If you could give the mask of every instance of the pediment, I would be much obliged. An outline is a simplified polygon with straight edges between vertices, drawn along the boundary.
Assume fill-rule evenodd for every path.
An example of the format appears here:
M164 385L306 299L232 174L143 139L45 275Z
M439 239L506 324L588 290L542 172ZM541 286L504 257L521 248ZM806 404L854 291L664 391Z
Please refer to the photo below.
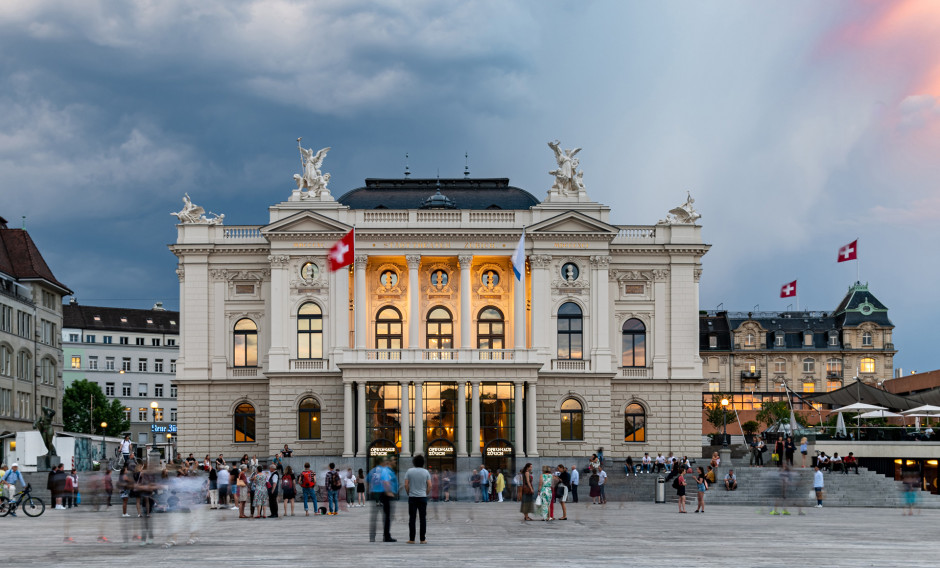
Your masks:
M332 234L348 232L353 227L312 211L302 211L261 228L261 233L267 237L274 237L278 235L287 235L328 233Z
M527 228L526 232L534 236L540 233L601 233L613 236L619 232L618 228L575 211L568 211L553 217L542 221Z

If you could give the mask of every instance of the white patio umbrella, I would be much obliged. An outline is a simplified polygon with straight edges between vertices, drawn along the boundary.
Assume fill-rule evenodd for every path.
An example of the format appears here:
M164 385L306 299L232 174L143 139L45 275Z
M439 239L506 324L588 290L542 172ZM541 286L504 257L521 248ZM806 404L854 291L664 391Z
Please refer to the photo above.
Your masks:
M905 411L903 411L902 414L907 415L935 415L940 413L940 406L927 404Z
M886 407L868 404L866 403L857 402L837 409L833 409L833 411L840 412L862 412L876 410L887 410Z
M875 410L860 415L859 418L881 418L896 417L900 417L903 415L886 410Z
M847 432L842 412L838 413L836 428L836 433L843 436L847 436Z

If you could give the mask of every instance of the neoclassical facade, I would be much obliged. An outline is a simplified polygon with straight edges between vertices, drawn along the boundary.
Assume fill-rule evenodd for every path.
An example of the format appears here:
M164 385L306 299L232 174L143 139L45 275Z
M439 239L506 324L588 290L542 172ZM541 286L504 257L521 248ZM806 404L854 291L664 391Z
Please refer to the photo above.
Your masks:
M554 184L543 201L501 179L367 179L365 185L334 200L315 164L286 201L271 206L267 224L231 226L207 218L187 200L172 250L179 260L181 349L177 367L179 448L182 453L269 456L287 443L297 455L321 463L332 460L366 468L370 455L426 453L433 467L461 470L481 462L500 467L518 467L517 462L582 461L600 446L613 458L659 451L697 454L701 445L701 394L704 381L698 347L698 290L702 256L706 253L691 198L663 221L643 226L611 224L609 207L589 200L576 167L561 168L566 155L554 147L559 164ZM331 272L327 256L333 244L355 227L355 256L352 266ZM524 230L525 265L517 279L510 260Z

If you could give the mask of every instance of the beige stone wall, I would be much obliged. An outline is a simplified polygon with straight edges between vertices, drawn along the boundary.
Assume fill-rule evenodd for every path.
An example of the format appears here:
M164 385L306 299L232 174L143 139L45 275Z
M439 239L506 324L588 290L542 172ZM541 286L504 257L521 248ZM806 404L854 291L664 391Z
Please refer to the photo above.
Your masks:
M537 394L538 418L538 453L543 456L589 456L600 447L609 448L611 439L610 406L610 379L590 377L542 377L538 379ZM584 441L561 441L560 405L568 398L574 398L582 403L584 426Z
M269 379L270 416L269 423L270 428L268 453L272 455L286 444L299 455L338 456L343 453L343 387L340 378L335 376L295 376L273 378ZM315 398L321 405L321 440L298 440L298 406L302 400L309 396Z
M638 381L615 381L611 386L611 415L612 437L609 451L605 446L605 456L621 459L631 455L636 461L645 451L654 456L659 452L695 456L701 452L701 385L700 381L652 380ZM637 402L646 409L646 442L623 442L623 411L630 402Z
M237 459L243 454L258 455L259 459L270 458L268 436L269 416L268 387L265 383L232 380L224 382L220 381L206 382L178 382L178 400L187 402L178 406L178 451L184 456L191 452L200 459L207 454L214 458L221 452L226 458ZM236 406L243 401L249 402L255 407L256 423L256 443L234 443L233 417Z

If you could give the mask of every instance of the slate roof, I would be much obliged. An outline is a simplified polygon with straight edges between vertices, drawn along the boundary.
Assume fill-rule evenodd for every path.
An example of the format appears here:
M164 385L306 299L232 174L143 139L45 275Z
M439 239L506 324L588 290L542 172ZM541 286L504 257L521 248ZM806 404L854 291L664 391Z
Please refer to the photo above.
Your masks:
M156 310L87 306L80 305L76 303L70 303L63 306L63 328L72 328L88 330L117 331L123 331L135 333L154 333L179 335L179 312L160 309Z
M37 247L25 229L7 229L5 221L0 218L0 271L16 280L29 281L41 280L57 288L65 295L71 295L72 291L65 285L57 280L43 258Z
M488 209L525 210L539 204L539 200L527 191L510 185L508 178L410 179L389 179L367 178L364 187L354 189L339 197L337 201L354 209L393 209L400 210L421 208L429 198L435 194L439 182L441 194L456 203L458 209L484 210Z
M856 282L849 290L845 297L834 312L837 321L840 326L856 326L863 322L872 322L884 327L894 327L887 315L888 308L875 297L869 290L867 284ZM863 307L871 306L872 311L867 315L863 313Z
M699 319L700 331L700 351L731 351L731 333L728 325L728 321L724 313L715 316L701 315ZM717 340L716 347L711 348L710 337L715 334Z

